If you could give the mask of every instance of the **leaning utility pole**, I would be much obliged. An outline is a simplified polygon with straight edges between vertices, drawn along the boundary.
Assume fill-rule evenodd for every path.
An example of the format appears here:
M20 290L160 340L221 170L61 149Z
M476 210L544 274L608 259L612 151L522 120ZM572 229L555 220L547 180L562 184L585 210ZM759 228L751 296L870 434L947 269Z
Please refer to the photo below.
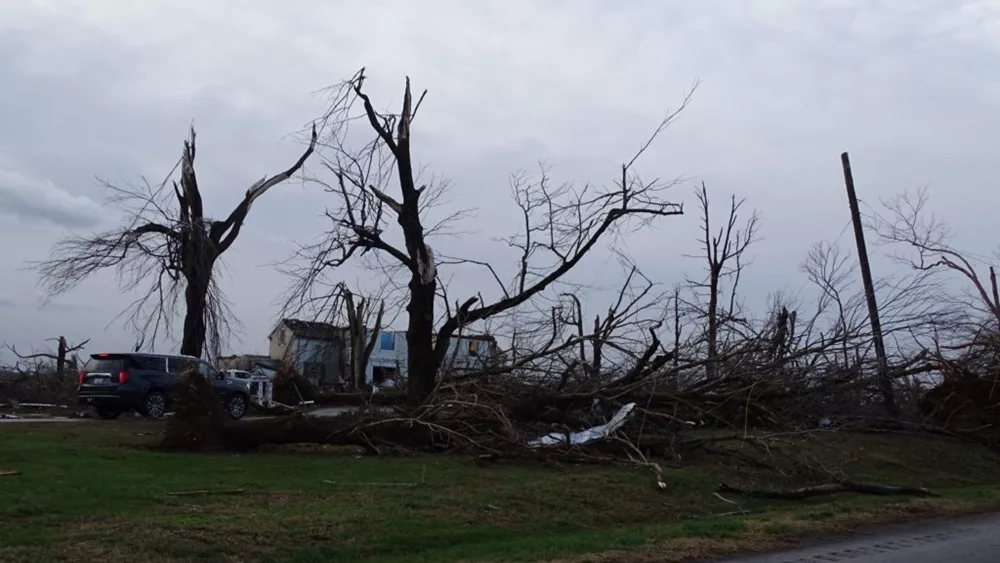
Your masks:
M873 341L877 362L877 382L887 411L894 419L900 415L896 404L891 380L889 376L885 349L875 293L862 225L848 153L844 152L841 156L842 165L857 246L859 261L873 336Z

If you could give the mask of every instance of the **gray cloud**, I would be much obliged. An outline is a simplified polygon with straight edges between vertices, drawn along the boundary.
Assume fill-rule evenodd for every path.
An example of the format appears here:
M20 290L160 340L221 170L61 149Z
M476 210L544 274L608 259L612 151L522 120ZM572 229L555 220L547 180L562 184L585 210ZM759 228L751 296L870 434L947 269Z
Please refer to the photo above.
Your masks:
M104 212L98 204L84 196L75 196L55 185L49 180L35 178L13 171L0 168L0 212L24 221L44 221L57 226L72 228L92 227L101 223L104 219Z

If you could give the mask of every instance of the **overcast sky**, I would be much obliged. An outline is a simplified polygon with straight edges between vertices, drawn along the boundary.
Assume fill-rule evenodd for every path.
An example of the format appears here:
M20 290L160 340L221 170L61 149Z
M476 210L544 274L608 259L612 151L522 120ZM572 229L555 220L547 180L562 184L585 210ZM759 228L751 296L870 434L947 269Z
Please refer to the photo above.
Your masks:
M46 337L92 338L88 352L129 348L135 340L114 317L130 300L118 294L112 276L101 276L44 306L27 261L42 259L60 236L108 227L115 220L94 177L125 183L166 175L178 157L188 125L199 130L198 172L209 215L225 216L254 180L287 167L303 149L289 136L324 109L315 92L367 66L371 93L380 107L398 107L404 75L430 91L414 133L415 157L433 173L451 179L453 205L480 209L454 248L469 251L516 230L516 211L508 197L508 173L548 161L555 179L609 184L620 165L697 80L701 83L689 108L639 165L644 176L689 177L673 195L692 206L695 182L705 181L718 203L734 192L762 213L761 237L745 287L752 297L804 285L799 267L812 242L843 237L848 217L839 164L840 151L851 151L860 197L869 205L900 191L928 186L937 215L953 223L965 246L983 252L993 250L1000 195L995 176L1000 117L1000 1L834 0L547 1L236 1L0 0L0 248L0 340L25 349L43 347ZM287 183L259 199L227 260L223 285L244 327L231 352L262 352L287 280L269 266L324 229L320 213L328 196L301 183ZM659 228L630 239L628 248L646 273L669 286L699 266L683 255L694 250L697 216L666 218ZM608 259L597 255L576 274L581 281L608 282ZM456 295L475 294L476 275L453 280ZM359 272L345 269L343 278L355 283Z

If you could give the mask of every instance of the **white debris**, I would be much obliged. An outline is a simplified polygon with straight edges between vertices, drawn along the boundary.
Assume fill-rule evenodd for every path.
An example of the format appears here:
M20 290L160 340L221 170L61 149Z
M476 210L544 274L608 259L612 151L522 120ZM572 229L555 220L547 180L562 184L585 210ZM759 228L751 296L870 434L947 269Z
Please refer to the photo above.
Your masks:
M431 247L425 243L423 256L418 256L417 265L419 275L422 284L427 285L433 283L436 277L436 267L434 258L434 254Z
M625 423L635 407L635 403L628 403L620 408L607 424L596 426L582 431L567 433L554 432L536 439L529 442L529 446L580 445L597 440L606 438L621 427Z

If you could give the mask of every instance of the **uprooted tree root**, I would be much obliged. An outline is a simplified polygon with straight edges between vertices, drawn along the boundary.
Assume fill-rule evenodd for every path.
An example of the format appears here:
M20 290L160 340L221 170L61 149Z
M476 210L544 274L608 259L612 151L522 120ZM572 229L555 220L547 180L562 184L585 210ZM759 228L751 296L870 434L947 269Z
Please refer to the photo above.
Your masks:
M225 438L219 430L226 424L222 406L209 382L194 369L185 371L182 375L182 382L177 398L175 413L168 421L164 438L161 445L165 450L198 450L225 446Z

